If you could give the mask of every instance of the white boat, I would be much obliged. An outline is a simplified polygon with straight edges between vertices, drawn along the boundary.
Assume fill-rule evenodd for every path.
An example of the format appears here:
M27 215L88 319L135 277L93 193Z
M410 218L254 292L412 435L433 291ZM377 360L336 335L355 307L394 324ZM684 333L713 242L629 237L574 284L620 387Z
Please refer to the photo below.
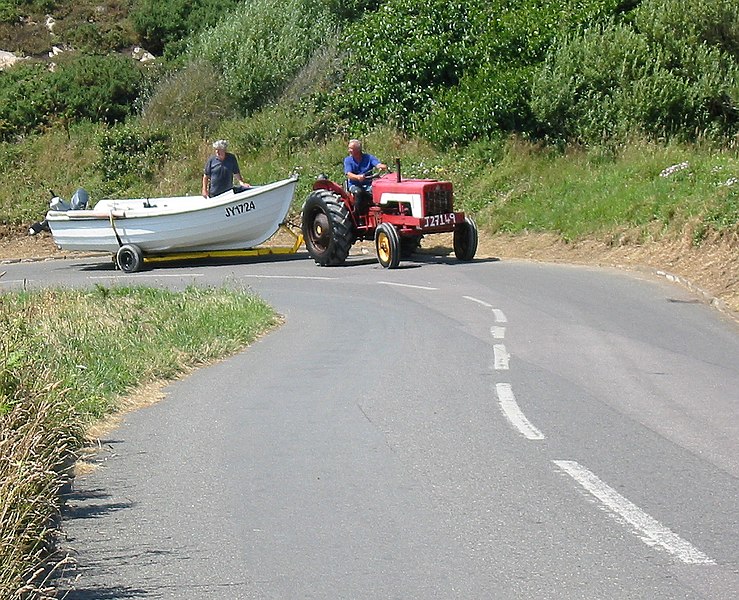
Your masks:
M144 256L192 252L251 249L265 242L277 232L284 220L292 202L297 182L297 175L286 179L265 185L252 187L237 193L231 190L212 198L197 196L104 200L97 202L93 209L48 210L46 218L56 245L63 249L83 251L106 251L116 254L119 265L125 271L137 271ZM134 265L127 265L133 259Z

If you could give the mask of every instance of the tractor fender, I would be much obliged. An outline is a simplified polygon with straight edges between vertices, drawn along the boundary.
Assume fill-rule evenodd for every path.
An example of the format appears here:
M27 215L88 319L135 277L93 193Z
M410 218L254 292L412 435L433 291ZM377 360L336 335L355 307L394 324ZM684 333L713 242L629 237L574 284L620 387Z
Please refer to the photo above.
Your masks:
M313 190L327 190L340 197L346 202L350 201L351 194L341 186L331 180L319 178L313 183Z

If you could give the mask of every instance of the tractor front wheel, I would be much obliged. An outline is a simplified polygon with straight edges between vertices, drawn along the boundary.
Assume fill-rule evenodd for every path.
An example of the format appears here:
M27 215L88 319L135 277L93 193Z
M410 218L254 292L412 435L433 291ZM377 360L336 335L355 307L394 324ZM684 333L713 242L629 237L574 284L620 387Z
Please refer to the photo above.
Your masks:
M377 228L375 232L375 244L378 261L384 268L394 269L398 267L401 253L401 245L399 235L395 227L387 223L381 223Z
M304 205L302 212L302 224L301 228L307 251L317 264L324 266L336 266L344 263L355 238L353 224L349 210L341 199L328 190L315 190L309 196Z
M478 230L474 220L470 217L466 217L464 221L455 225L453 240L454 251L456 258L462 261L470 261L474 258L478 244Z

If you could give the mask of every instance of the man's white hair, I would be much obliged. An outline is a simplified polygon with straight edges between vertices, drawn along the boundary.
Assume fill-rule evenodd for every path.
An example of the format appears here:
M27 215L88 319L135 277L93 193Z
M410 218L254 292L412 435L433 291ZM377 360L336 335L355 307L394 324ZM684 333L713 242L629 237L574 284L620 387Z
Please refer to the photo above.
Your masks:
M360 151L362 148L362 143L360 140L356 139L352 139L349 141L349 145L355 145Z
M217 150L226 150L228 146L228 142L225 140L218 140L214 142L213 143L213 148Z

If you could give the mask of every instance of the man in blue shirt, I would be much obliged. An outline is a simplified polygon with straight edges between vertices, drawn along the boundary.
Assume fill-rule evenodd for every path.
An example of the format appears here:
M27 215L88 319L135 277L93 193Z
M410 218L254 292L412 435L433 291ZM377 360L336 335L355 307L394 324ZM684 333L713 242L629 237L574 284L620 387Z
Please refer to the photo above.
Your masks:
M226 151L228 145L226 140L218 140L212 144L215 152L207 161L205 165L202 186L202 194L205 198L216 196L225 192L234 187L234 178L245 188L251 187L242 178L236 157L232 154Z
M349 154L344 160L344 171L347 178L348 191L354 195L356 200L357 212L362 212L363 206L363 199L371 190L372 180L371 178L372 172L375 167L381 170L387 170L387 165L383 164L376 156L368 153L363 153L361 141L355 139L349 140L348 149Z

